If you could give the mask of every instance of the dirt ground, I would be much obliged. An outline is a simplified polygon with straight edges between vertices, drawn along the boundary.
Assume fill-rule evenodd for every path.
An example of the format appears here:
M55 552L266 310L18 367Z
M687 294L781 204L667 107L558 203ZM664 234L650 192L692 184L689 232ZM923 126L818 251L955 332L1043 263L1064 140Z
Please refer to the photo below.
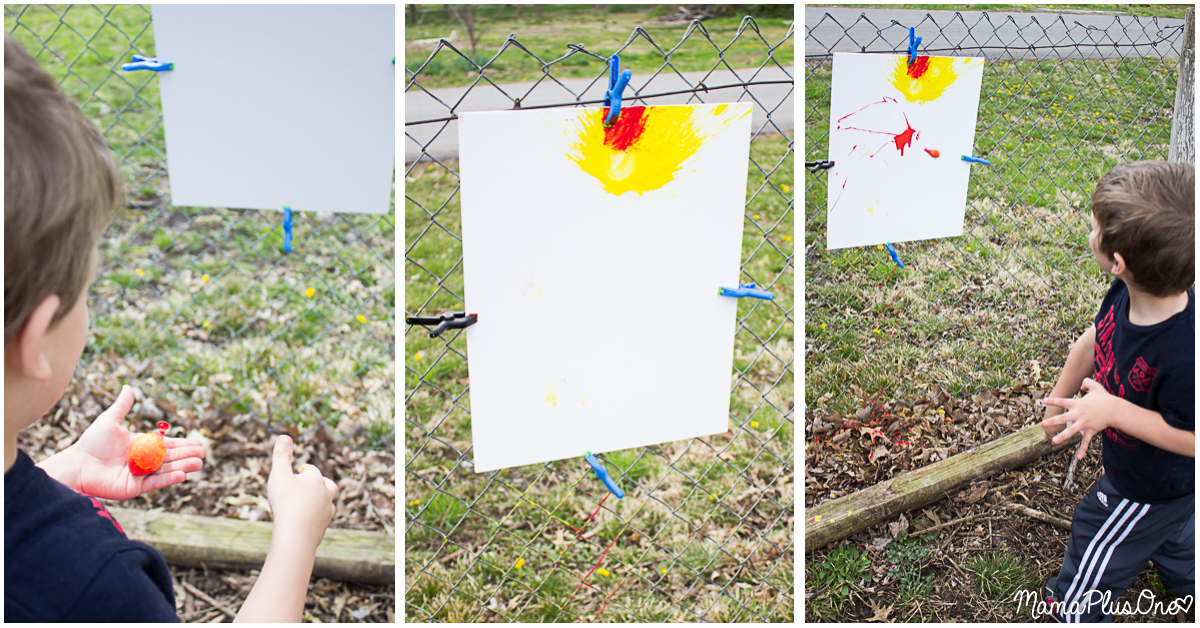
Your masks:
M1040 620L1008 600L981 594L980 578L968 567L982 555L1012 557L1019 566L1021 590L1038 590L1045 579L1058 573L1070 531L1006 509L1006 505L1020 505L1069 522L1079 500L1102 474L1101 441L1094 438L1086 457L1076 465L1071 487L1063 489L1075 448L1060 450L1028 465L975 482L929 506L886 521L806 556L806 572L841 546L850 545L868 557L870 564L863 582L850 591L849 600L834 613L829 602L832 591L805 586L805 621L1031 622ZM969 445L962 439L969 433L986 435L966 441L987 442L1040 420L1043 410L1030 400L1043 398L1050 384L1034 380L1009 390L988 392L968 400L954 400L943 394L909 403L876 404L834 428L821 431L823 421L809 422L809 446L806 455L806 507L818 504L953 454ZM895 552L886 548L907 536L923 548L918 577L932 580L930 594L902 599ZM1137 604L1142 591L1149 591L1164 605L1174 599L1159 583L1153 567L1148 565L1117 603ZM1194 605L1186 613L1164 616L1114 615L1114 622L1196 622ZM924 537L922 530L949 523ZM841 433L840 446L828 446Z
M305 433L281 426L270 427L253 417L232 416L216 408L191 409L177 408L164 401L139 401L122 424L133 432L151 432L156 421L165 420L173 426L167 436L202 438L208 451L204 467L183 483L110 505L142 509L163 508L169 512L270 521L265 485L270 468L271 447L275 434L290 433L295 441L295 466L311 464L339 484L338 508L330 527L393 532L395 512L395 459L392 451L367 450L361 433L342 434L323 426ZM17 445L38 462L69 446L115 398L122 383L128 383L129 363L96 358L86 372L81 365L62 400L44 418L22 432ZM259 571L210 570L172 566L178 612L184 622L221 622L231 620L250 591ZM370 585L311 578L304 620L316 622L395 622L395 584Z

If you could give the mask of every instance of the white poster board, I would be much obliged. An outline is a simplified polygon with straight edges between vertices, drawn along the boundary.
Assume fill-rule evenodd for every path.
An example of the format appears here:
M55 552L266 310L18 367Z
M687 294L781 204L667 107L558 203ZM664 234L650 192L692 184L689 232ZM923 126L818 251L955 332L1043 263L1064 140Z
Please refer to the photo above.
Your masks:
M971 155L983 72L983 58L920 57L910 66L905 55L834 53L828 158L836 164L828 173L827 249L833 249L962 235L970 165L962 156Z
M478 314L478 323L466 329L475 470L480 472L715 434L727 431L737 299L718 296L718 287L738 285L749 149L751 104L625 108L612 131L603 130L600 108L460 113L460 155L466 312Z
M395 5L187 5L167 4L152 7L157 59L175 64L173 70L159 73L172 201L176 205L264 209L385 214L390 208L395 156Z

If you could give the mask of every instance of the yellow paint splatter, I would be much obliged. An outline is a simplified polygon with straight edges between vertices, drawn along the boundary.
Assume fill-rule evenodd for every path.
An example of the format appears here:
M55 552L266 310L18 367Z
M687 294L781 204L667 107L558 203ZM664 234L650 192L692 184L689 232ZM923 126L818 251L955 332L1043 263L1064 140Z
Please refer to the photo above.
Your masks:
M556 407L558 393L556 384L552 383L545 386L545 401L552 404L553 407Z
M916 62L910 66L907 61L907 55L899 55L896 60L889 82L910 102L928 102L939 98L947 88L957 80L958 76L954 69L954 59L949 57L918 57Z
M674 179L686 162L694 156L707 139L733 122L749 114L750 109L742 107L731 109L726 104L713 107L669 106L631 107L623 109L613 127L607 129L602 125L607 108L581 109L566 155L585 172L596 178L607 192L616 196L631 192L639 194L660 189Z

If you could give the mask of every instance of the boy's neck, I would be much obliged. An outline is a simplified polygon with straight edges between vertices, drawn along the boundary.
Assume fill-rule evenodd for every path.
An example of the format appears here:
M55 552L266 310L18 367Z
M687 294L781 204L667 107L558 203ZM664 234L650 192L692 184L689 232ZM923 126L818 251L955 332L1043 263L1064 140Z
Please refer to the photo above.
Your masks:
M1126 285L1129 291L1130 301L1128 319L1131 324L1142 326L1148 326L1163 322L1176 314L1185 310L1189 303L1189 293L1186 291L1166 297L1158 297L1139 290L1136 286L1127 281Z

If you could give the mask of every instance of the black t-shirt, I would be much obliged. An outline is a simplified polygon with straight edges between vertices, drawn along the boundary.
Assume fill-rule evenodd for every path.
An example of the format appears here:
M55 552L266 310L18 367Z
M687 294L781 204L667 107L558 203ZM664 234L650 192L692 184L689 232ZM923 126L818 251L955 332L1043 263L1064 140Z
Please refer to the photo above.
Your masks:
M1128 320L1129 294L1126 283L1116 278L1105 296L1096 319L1096 339L1093 378L1110 393L1143 408L1160 413L1169 426L1194 432L1195 412L1195 359L1194 348L1195 320L1194 289L1188 290L1188 308L1162 322L1147 326L1134 325ZM1146 503L1162 503L1194 492L1195 459L1169 452L1137 439L1114 427L1108 427L1104 433L1103 458L1105 474L1123 497Z
M120 526L97 499L76 493L49 476L22 451L18 451L18 459L5 474L5 571L5 622L178 622L171 576L164 558L150 546L129 540Z

